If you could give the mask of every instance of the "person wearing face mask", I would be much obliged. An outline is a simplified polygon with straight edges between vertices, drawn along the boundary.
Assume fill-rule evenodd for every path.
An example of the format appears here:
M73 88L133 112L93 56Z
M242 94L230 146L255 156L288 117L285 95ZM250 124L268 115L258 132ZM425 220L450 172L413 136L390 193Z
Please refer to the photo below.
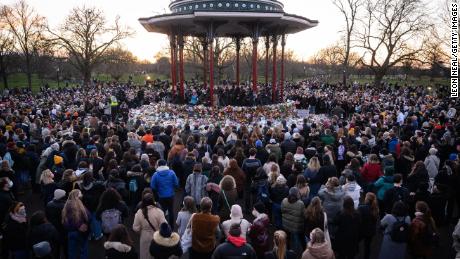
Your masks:
M15 259L25 259L29 258L28 254L27 239L27 234L28 224L26 216L26 210L24 204L20 202L15 202L10 208L9 213L6 218L5 225L3 232L5 248L7 248L10 255Z

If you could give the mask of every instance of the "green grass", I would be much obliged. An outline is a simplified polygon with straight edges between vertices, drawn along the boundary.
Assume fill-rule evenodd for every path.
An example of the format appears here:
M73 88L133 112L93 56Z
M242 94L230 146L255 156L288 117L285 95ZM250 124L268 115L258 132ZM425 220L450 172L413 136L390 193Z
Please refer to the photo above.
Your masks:
M423 76L419 78L417 77L409 77L406 79L400 79L390 76L386 76L388 77L384 77L383 81L391 84L406 85L404 84L411 85L431 86L442 85L448 85L450 82L448 78L439 77L431 78L427 76ZM374 78L371 76L366 76L360 77L351 75L348 80L353 82L355 81L361 84L368 83L372 85L374 82ZM342 82L342 76L336 76L331 78L327 81L332 82Z

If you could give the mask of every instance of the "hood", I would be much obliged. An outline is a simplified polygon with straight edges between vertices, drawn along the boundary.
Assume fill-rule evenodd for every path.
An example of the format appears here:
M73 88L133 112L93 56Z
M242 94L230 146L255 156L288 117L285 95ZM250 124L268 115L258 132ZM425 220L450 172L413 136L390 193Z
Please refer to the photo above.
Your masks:
M406 155L402 156L409 161L413 162L415 159L415 157Z
M155 243L161 246L166 247L172 247L178 244L180 240L180 236L177 233L173 232L169 238L164 237L160 235L159 231L156 231L153 236L153 239Z
M109 242L109 241L104 243L104 248L107 249L105 250L114 249L119 252L123 253L127 253L131 251L131 246L124 244L120 242Z
M320 244L309 245L307 251L313 257L319 259L329 259L334 258L333 255L334 255L331 248L330 247L325 241L324 243Z
M344 190L350 192L358 192L362 189L361 188L356 182L352 182L345 184L343 187Z
M156 171L159 173L164 172L166 172L170 170L168 166L159 166Z
M241 247L245 245L246 244L246 240L244 238L240 237L229 236L227 239L227 241L237 247Z
M305 155L303 154L296 154L293 156L294 160L301 160L305 158L306 159Z
M340 186L334 188L334 191L331 191L326 188L324 193L332 200L337 201L342 200L340 199L344 196L344 192Z

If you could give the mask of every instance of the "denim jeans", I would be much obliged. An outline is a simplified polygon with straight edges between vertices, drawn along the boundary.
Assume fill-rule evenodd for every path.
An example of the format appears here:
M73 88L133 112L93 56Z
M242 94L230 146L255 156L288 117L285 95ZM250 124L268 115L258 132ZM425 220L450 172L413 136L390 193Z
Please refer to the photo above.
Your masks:
M174 220L174 197L171 197L167 198L160 198L159 201L160 204L164 213L168 212L168 219L167 217L168 223L172 226L173 226L175 221Z
M282 229L282 221L281 208L281 204L273 203L272 204L272 213L276 229Z
M99 239L103 236L102 234L102 230L101 223L98 219L97 221L96 215L95 213L91 213L90 223L91 237L93 240L97 240Z
M77 259L79 254L79 259L88 259L88 240L87 236L77 231L73 231L68 233L68 259Z

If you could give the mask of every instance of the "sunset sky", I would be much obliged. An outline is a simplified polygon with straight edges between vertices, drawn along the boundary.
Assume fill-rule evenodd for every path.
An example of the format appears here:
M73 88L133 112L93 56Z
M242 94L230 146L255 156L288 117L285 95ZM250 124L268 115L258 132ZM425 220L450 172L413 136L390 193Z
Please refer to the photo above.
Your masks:
M123 24L128 26L134 30L135 34L132 38L128 39L123 42L124 46L134 53L138 58L154 61L154 54L168 46L167 37L163 35L154 33L149 33L138 23L138 18L144 17L148 17L169 12L168 6L171 0L132 0L128 1L124 0L27 0L28 3L36 9L39 13L47 18L50 25L54 27L62 23L65 17L74 6L96 6L104 11L109 21L113 21L116 16L119 15ZM284 4L285 8L285 12L304 16L308 18L318 20L319 24L317 27L289 36L287 40L287 48L292 49L298 58L306 60L320 49L332 44L340 39L340 32L343 28L343 18L331 0L281 0ZM9 4L16 2L15 0L2 0L2 3ZM430 1L432 2L441 2L442 0Z

